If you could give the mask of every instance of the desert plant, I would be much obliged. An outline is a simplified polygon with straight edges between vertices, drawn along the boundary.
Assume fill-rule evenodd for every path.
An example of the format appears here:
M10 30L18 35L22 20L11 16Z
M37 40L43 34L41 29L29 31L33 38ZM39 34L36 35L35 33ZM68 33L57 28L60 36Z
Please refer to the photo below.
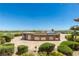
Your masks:
M42 43L44 44L40 45L38 53L39 52L47 52L47 54L48 56L50 52L54 50L55 44L51 43Z
M28 51L28 47L24 45L19 45L17 48L17 54L20 55L27 52Z

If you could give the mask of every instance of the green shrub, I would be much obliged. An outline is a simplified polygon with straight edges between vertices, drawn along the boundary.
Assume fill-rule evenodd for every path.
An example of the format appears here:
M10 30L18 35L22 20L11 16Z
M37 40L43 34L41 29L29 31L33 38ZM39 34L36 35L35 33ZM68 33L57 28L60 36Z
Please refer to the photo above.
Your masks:
M79 43L79 38L77 38L76 41L77 42Z
M73 34L73 32L72 31L68 31L67 34Z
M76 40L79 44L79 36L76 36Z
M13 37L11 34L4 34L6 35L1 35L0 38L0 43L3 42L1 43L10 42Z
M46 52L42 52L38 53L38 56L59 56L64 56L64 54L60 52L56 51L55 51L53 52L52 52L48 55L47 54Z
M5 36L1 36L5 39L6 42L10 42L12 38L12 37L8 35L3 35Z
M6 43L5 39L4 38L0 38L0 44L2 44Z
M70 41L64 41L59 45L65 45L69 47L73 50L79 50L79 43L78 42Z
M38 56L47 56L47 52L40 52L39 51Z
M73 41L74 40L74 36L72 35L66 35L65 38L69 41Z
M14 36L16 37L17 36L21 36L23 34L21 33L15 33Z
M75 43L77 44L74 43L72 44L69 45L69 46L71 49L76 51L79 50L79 44Z
M66 55L71 56L73 53L72 49L65 45L62 45L58 46L58 51Z
M66 35L65 38L69 41L74 41L75 36L73 35ZM79 42L79 36L77 34L76 37L75 41L78 42Z
M24 53L20 56L35 56L35 54L31 53Z
M1 45L5 46L14 46L14 44L12 43L6 43Z
M55 44L49 43L42 43L44 44L40 45L38 53L39 52L47 52L47 54L48 56L50 52L54 50Z
M67 46L71 44L79 44L78 42L70 41L64 41L59 44L61 45L67 45Z
M17 48L18 51L17 52L18 55L20 55L27 52L28 51L28 47L24 45L19 45Z
M9 45L3 44L5 45L0 45L0 56L9 56L13 55L14 51L14 45Z
M53 52L49 55L52 56L63 56L65 55L60 52L56 51Z
M4 33L2 32L0 32L0 37L4 35Z

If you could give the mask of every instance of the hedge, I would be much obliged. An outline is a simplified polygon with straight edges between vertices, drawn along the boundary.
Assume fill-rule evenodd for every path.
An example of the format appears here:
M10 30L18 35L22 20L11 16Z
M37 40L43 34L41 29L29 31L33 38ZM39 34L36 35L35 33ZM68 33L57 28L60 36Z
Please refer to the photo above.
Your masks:
M52 51L54 52L51 52L50 56L64 56L64 54L60 52L56 51Z
M73 50L79 50L79 43L78 42L70 41L64 41L59 45L65 45L69 47Z
M74 41L74 37L76 36L73 35L66 35L65 38L69 41ZM78 42L79 42L79 36L77 34L76 37L75 41Z
M14 33L14 37L21 36L23 34L21 33Z
M1 37L0 38L0 44L2 44L6 43L5 39Z
M3 35L2 37L4 38L6 42L10 42L13 37L10 35Z
M73 50L67 46L65 45L61 45L59 46L58 47L58 51L68 56L72 56L73 52Z
M24 53L20 56L35 56L35 54L31 53Z
M38 53L39 52L47 52L47 54L48 56L50 52L54 50L55 44L51 43L42 43L44 44L40 45Z
M12 43L6 43L1 45L5 46L14 46L14 44Z
M38 56L47 56L47 52L40 52L39 51Z
M0 56L9 56L13 55L14 51L14 44L10 44L9 42L9 46L7 42L7 44L4 44L0 45Z
M20 55L24 53L28 52L28 46L23 45L19 45L17 48L17 55Z

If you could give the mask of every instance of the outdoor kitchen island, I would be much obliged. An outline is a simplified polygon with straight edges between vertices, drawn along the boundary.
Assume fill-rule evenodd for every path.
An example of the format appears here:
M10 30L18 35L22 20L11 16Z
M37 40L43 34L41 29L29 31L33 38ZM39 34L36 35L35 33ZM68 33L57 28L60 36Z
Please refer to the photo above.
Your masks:
M22 40L35 41L60 41L60 34L56 33L52 33L51 31L51 33L47 32L25 32L27 33L22 33Z

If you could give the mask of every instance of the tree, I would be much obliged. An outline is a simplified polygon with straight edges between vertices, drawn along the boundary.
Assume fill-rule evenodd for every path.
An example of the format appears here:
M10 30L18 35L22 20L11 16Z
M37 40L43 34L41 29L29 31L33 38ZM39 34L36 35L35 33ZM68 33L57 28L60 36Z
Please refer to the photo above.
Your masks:
M42 43L44 44L40 45L39 50L39 52L46 52L48 56L50 53L51 52L54 50L55 44L51 43Z

